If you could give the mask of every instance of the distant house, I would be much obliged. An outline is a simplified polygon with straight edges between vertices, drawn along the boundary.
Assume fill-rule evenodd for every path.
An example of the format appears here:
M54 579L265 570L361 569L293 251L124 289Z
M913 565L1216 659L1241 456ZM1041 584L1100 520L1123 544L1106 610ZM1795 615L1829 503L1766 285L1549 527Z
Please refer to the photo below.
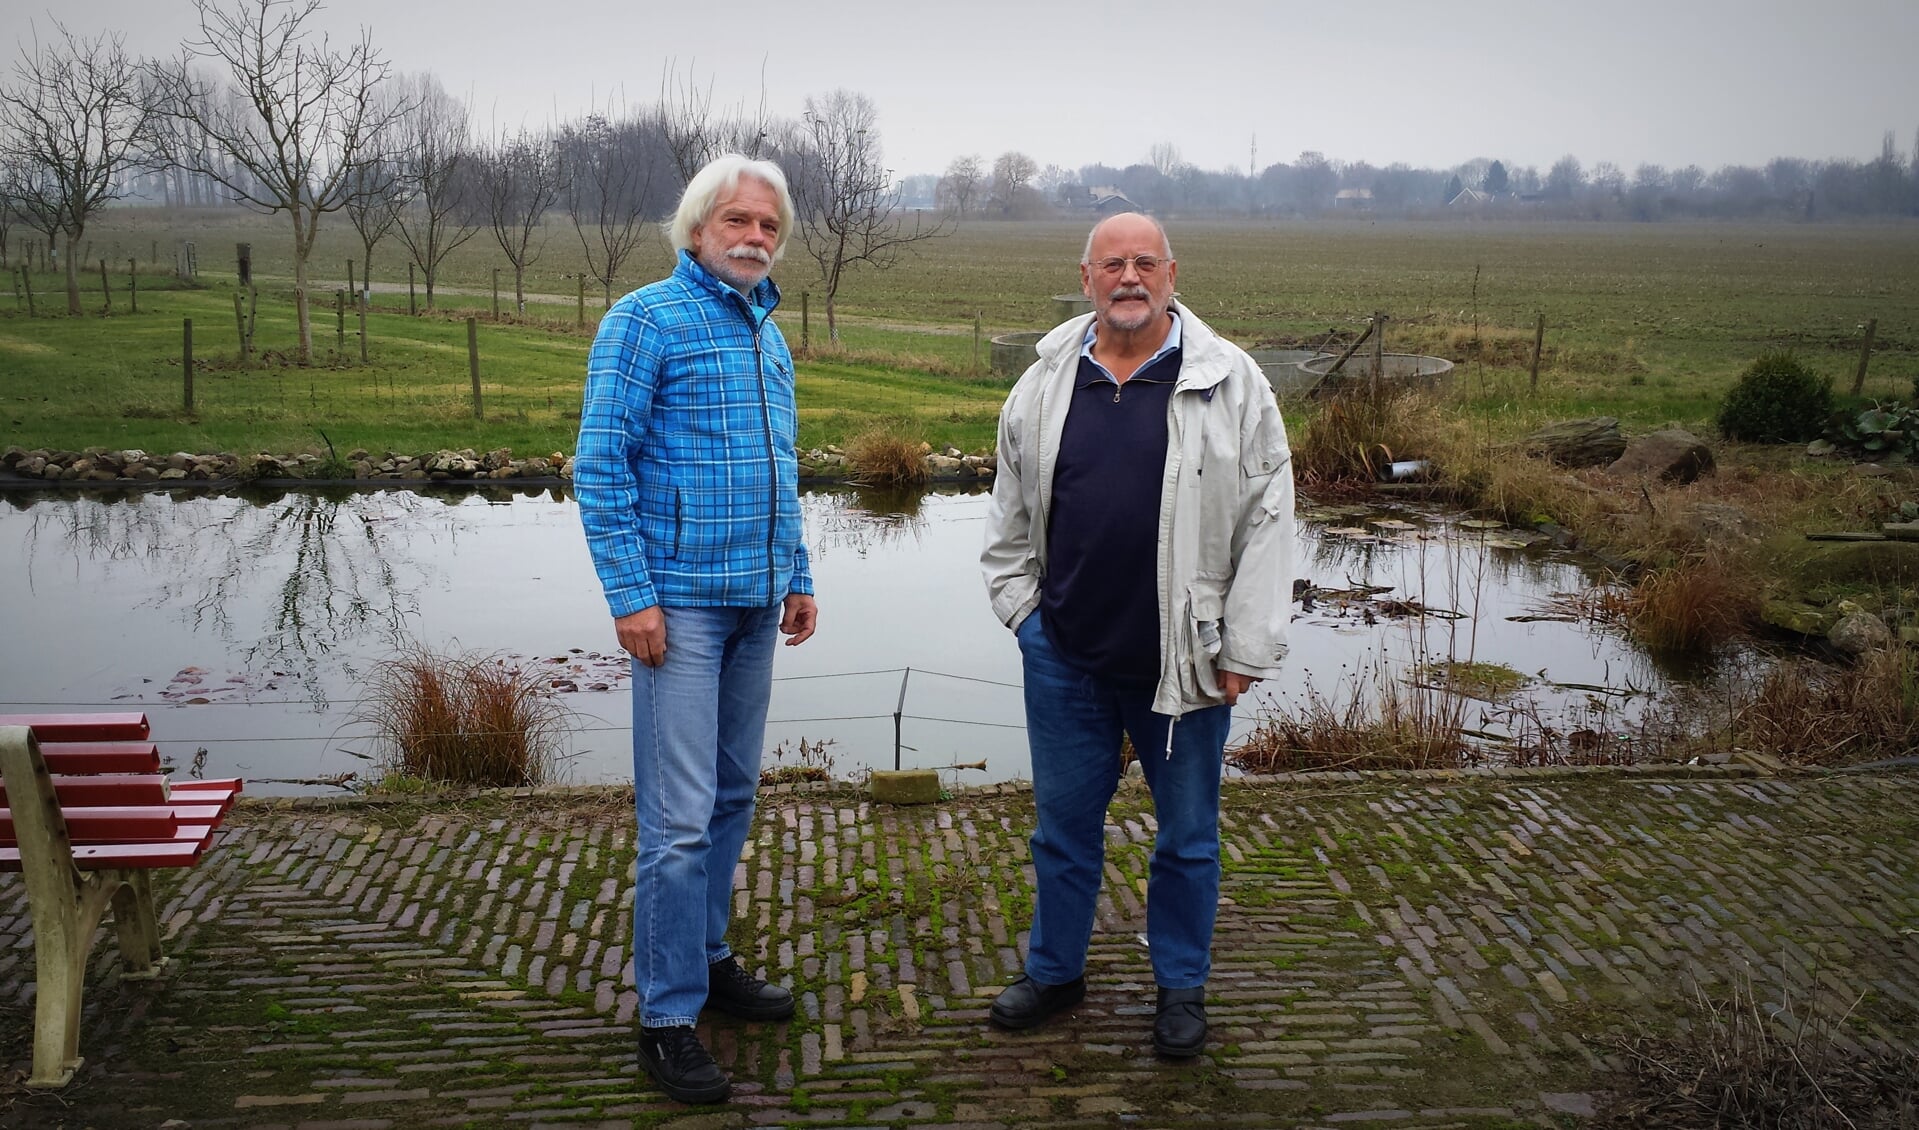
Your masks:
M1102 217L1127 212L1140 212L1145 210L1140 207L1115 186L1097 186L1089 189L1083 205Z
M1367 188L1346 188L1336 191L1332 205L1336 209L1364 210L1370 209L1373 203L1373 192Z
M1482 190L1466 187L1446 203L1448 208L1466 208L1483 207L1490 204L1494 199L1493 195Z

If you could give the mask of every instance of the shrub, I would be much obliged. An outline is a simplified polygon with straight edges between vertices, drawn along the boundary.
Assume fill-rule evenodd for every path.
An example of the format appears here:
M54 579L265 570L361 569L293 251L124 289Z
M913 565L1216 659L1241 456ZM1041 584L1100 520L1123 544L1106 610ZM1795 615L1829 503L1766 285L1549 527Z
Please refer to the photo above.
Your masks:
M1703 654L1739 635L1756 614L1755 588L1751 580L1716 553L1684 556L1670 566L1647 571L1627 594L1606 598L1607 609L1624 620L1631 635L1648 649L1670 655Z
M1741 375L1721 406L1717 421L1721 434L1731 440L1762 443L1805 442L1819 436L1832 409L1831 381L1817 377L1789 352L1774 351L1761 355Z
M439 655L421 645L383 663L372 673L359 720L373 725L384 755L381 760L389 775L463 785L520 787L540 784L548 780L571 714L539 676L490 655Z

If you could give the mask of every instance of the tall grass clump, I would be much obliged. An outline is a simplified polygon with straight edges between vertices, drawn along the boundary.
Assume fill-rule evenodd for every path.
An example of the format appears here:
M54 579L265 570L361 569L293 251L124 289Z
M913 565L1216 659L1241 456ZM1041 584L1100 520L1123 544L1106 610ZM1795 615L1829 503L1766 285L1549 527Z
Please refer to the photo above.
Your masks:
M1309 415L1292 439L1294 473L1304 487L1321 487L1344 483L1372 483L1380 478L1385 465L1393 461L1426 457L1437 444L1442 428L1437 402L1429 395L1396 382L1353 380L1336 394L1319 402L1318 411Z
M1732 742L1794 764L1819 765L1855 763L1910 754L1919 747L1919 660L1908 648L1894 647L1872 650L1853 664L1834 667L1801 658L1772 666L1733 713Z
M539 676L488 654L439 654L421 646L383 662L371 675L359 719L374 727L387 774L431 782L484 787L517 787L537 785L550 781L571 714Z
M860 485L884 487L922 486L931 479L925 460L925 445L917 436L909 435L899 424L879 424L855 434L844 445L852 482Z
M1609 595L1602 601L1606 611L1622 620L1633 638L1652 651L1678 655L1703 654L1741 634L1757 617L1756 583L1721 555L1691 554L1665 566L1644 572L1629 591Z
M1861 1044L1848 1029L1852 1009L1819 1002L1761 1002L1746 978L1735 983L1730 999L1713 999L1699 988L1677 1034L1664 1037L1644 1031L1614 1042L1619 1067L1595 1125L1604 1128L1660 1128L1710 1130L1723 1127L1761 1127L1782 1130L1847 1130L1919 1128L1919 1056L1909 1051Z
M1458 768L1468 755L1463 733L1467 698L1454 692L1407 686L1380 667L1369 678L1357 675L1343 705L1323 695L1309 685L1300 709L1262 717L1244 741L1227 752L1227 761L1250 774L1306 771Z

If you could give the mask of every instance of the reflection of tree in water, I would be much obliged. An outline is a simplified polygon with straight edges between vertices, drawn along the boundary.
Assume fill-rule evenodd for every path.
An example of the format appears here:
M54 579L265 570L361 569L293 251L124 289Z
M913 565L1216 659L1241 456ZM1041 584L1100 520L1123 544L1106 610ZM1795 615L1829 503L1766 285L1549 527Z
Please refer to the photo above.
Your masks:
M406 491L379 493L297 491L274 498L137 496L115 500L44 500L34 507L28 537L29 563L41 537L56 532L74 554L93 559L142 562L160 578L158 605L183 608L193 630L207 629L224 641L244 644L244 664L281 668L297 679L319 708L327 705L318 661L346 644L370 636L392 647L405 639L408 619L418 612L418 588L426 580L425 569L401 542L402 520L442 505L437 499ZM273 593L265 620L256 630L236 623L235 612L266 591ZM412 566L407 577L395 563Z
M809 548L816 555L835 549L848 549L861 558L876 550L908 538L919 542L929 520L922 509L926 492L917 490L899 491L868 488L851 488L840 491L812 491L802 497L802 506L809 519Z

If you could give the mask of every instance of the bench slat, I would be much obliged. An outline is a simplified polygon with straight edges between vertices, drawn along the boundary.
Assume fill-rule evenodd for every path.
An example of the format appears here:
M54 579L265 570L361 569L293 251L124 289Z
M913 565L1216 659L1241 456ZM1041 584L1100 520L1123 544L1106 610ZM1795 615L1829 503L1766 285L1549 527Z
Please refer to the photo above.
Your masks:
M56 775L49 777L61 809L111 806L165 805L169 800L167 778L157 775L106 774L89 776L68 776ZM6 803L7 793L4 782L0 782L0 803Z
M157 745L151 742L111 742L99 741L50 743L41 739L42 756L49 772L71 774L126 773L158 773L162 767Z
M63 812L64 822L70 843L152 842L171 839L182 822L173 806L116 806L109 807L74 809ZM0 845L16 846L17 840L11 809L0 809Z
M141 740L148 738L150 733L147 719L142 712L120 712L116 713L42 714L0 714L0 724L31 727L40 742Z
M209 828L197 826L208 835L200 840L137 844L93 845L74 846L73 851L74 865L81 870L98 870L112 868L150 868L193 865L211 844L212 837ZM0 872L16 872L21 869L19 848L15 847L0 847Z

